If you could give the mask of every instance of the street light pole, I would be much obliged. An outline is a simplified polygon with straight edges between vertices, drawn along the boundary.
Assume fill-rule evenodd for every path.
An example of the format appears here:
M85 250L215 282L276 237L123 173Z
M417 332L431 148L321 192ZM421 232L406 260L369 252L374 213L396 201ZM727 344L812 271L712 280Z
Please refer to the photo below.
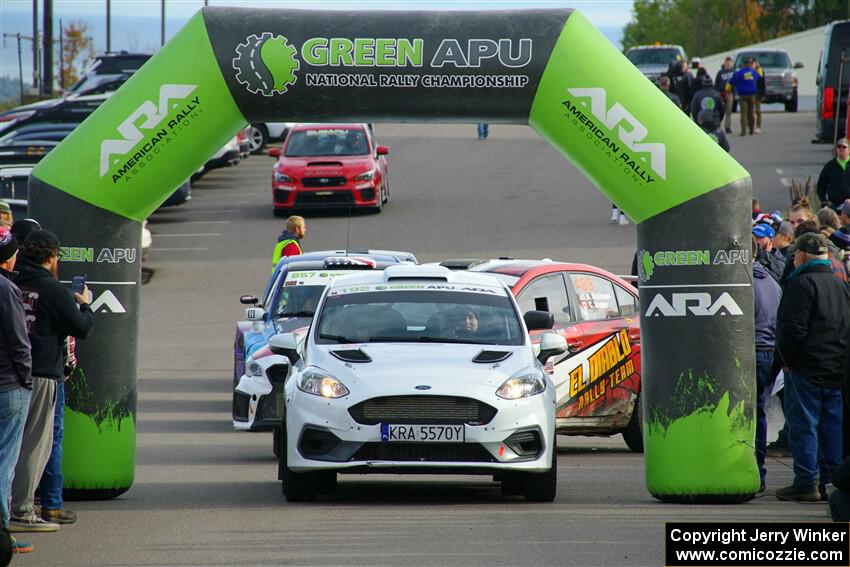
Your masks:
M165 42L166 27L165 18L165 0L161 0L161 47Z
M41 84L42 88L42 94L50 98L53 98L54 87L53 50L53 0L44 0L44 4L43 23L42 27L43 33L43 52L42 80Z
M33 41L32 49L33 51L33 87L38 93L39 85L39 45L38 41ZM38 38L38 0L32 0L32 23L33 27L32 38Z
M106 0L106 51L107 53L111 51L111 0Z

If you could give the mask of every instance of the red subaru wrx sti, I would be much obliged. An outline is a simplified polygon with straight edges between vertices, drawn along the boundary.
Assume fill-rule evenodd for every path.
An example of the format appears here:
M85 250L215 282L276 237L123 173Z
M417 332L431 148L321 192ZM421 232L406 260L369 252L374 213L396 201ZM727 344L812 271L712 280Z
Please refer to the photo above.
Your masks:
M366 124L299 124L291 129L281 148L271 148L268 155L278 158L272 173L272 189L275 215L284 215L296 209L363 207L378 213L389 200L388 170L386 159L389 149L385 146L376 145L371 128Z
M557 398L556 425L558 433L572 435L598 435L607 436L621 433L628 447L635 452L643 452L640 403L641 375L639 308L638 291L621 278L597 267L581 264L536 260L493 260L469 265L469 271L485 272L506 282L516 298L522 313L532 310L548 311L555 317L552 331L566 337L569 351L551 360L545 365L556 387ZM542 332L530 332L536 347Z

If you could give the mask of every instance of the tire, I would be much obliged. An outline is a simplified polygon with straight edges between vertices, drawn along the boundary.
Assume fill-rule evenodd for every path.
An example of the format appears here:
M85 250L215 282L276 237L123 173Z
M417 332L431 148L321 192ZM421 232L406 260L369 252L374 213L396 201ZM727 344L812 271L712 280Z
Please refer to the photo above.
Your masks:
M261 124L257 125L250 125L249 139L249 151L253 154L261 153L267 145L269 136L266 126Z
M642 431L642 413L640 397L638 396L635 400L634 408L629 423L622 432L623 439L630 450L636 453L643 453L644 449Z
M791 100L785 103L785 112L797 113L798 109L798 97L796 91L793 95Z
M323 471L316 473L315 487L316 486L316 494L327 495L334 495L337 490L337 473L334 471Z
M308 502L314 500L317 492L316 480L317 474L312 472L304 473L296 473L291 471L287 465L287 437L285 433L285 424L280 430L279 457L278 455L279 471L279 477L282 482L282 493L285 499L289 502Z
M290 212L285 209L274 208L273 211L274 216L278 218L283 217L289 216L287 212Z
M277 427L273 429L273 453L275 457L280 457L280 429L281 428Z
M390 198L390 192L388 178L385 183L384 188L383 203L386 204L389 202Z
M382 211L384 202L381 196L379 194L377 201L377 205L373 206L370 206L368 209L370 213L376 214L380 214Z
M552 463L550 469L543 473L524 473L523 476L524 485L523 492L525 499L530 502L551 502L555 499L557 490L557 448L553 446L552 455Z

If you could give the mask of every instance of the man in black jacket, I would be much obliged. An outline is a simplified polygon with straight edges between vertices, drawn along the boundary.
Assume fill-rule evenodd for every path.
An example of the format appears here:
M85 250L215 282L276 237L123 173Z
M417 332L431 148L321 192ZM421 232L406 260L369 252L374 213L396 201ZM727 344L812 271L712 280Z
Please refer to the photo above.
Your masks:
M716 74L714 86L720 92L723 99L726 110L724 125L725 133L732 133L731 124L732 104L733 98L730 93L726 91L726 86L735 73L733 61L731 57L726 57L723 66Z
M850 161L850 143L847 138L840 138L836 145L836 156L825 164L819 176L817 184L817 193L823 205L833 208L837 212L846 199L850 199L850 172L847 165Z
M51 453L57 381L64 380L64 347L66 337L86 338L93 326L94 318L89 306L90 294L87 288L80 294L73 294L58 281L59 241L55 234L44 230L31 232L21 247L21 261L18 266L19 273L15 281L22 291L33 358L33 393L12 488L10 531L56 531L59 524L45 521L34 513L33 503L34 493Z
M695 92L691 101L690 111L694 120L700 123L699 114L706 109L712 112L713 121L718 128L722 123L726 110L724 101L719 91L714 88L714 82L708 74L702 76L702 82L700 88Z
M794 483L776 491L779 500L805 501L826 500L825 485L832 481L831 475L841 462L842 448L842 387L847 369L850 340L850 287L833 275L824 238L820 234L807 233L798 238L793 258L795 269L790 275L779 306L777 321L777 354L785 372L785 390L784 409L789 428L789 443L794 462Z
M9 519L9 501L12 481L10 473L18 459L23 431L28 411L32 389L30 344L27 334L21 292L11 281L12 271L15 267L19 244L7 228L0 226L0 524L4 531Z

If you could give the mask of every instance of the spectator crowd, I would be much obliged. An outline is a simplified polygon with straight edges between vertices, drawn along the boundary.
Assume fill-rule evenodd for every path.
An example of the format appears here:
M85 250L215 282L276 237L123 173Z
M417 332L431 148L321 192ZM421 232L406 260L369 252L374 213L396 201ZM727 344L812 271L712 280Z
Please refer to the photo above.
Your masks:
M90 307L91 295L87 286L75 293L59 282L60 241L56 235L29 218L15 222L7 203L0 201L0 343L0 520L0 565L8 564L10 554L31 552L34 546L9 534L58 531L61 524L72 524L78 519L74 513L65 509L62 496L63 478L61 471L64 403L64 386L75 365L75 339L84 339L93 330L94 318Z

